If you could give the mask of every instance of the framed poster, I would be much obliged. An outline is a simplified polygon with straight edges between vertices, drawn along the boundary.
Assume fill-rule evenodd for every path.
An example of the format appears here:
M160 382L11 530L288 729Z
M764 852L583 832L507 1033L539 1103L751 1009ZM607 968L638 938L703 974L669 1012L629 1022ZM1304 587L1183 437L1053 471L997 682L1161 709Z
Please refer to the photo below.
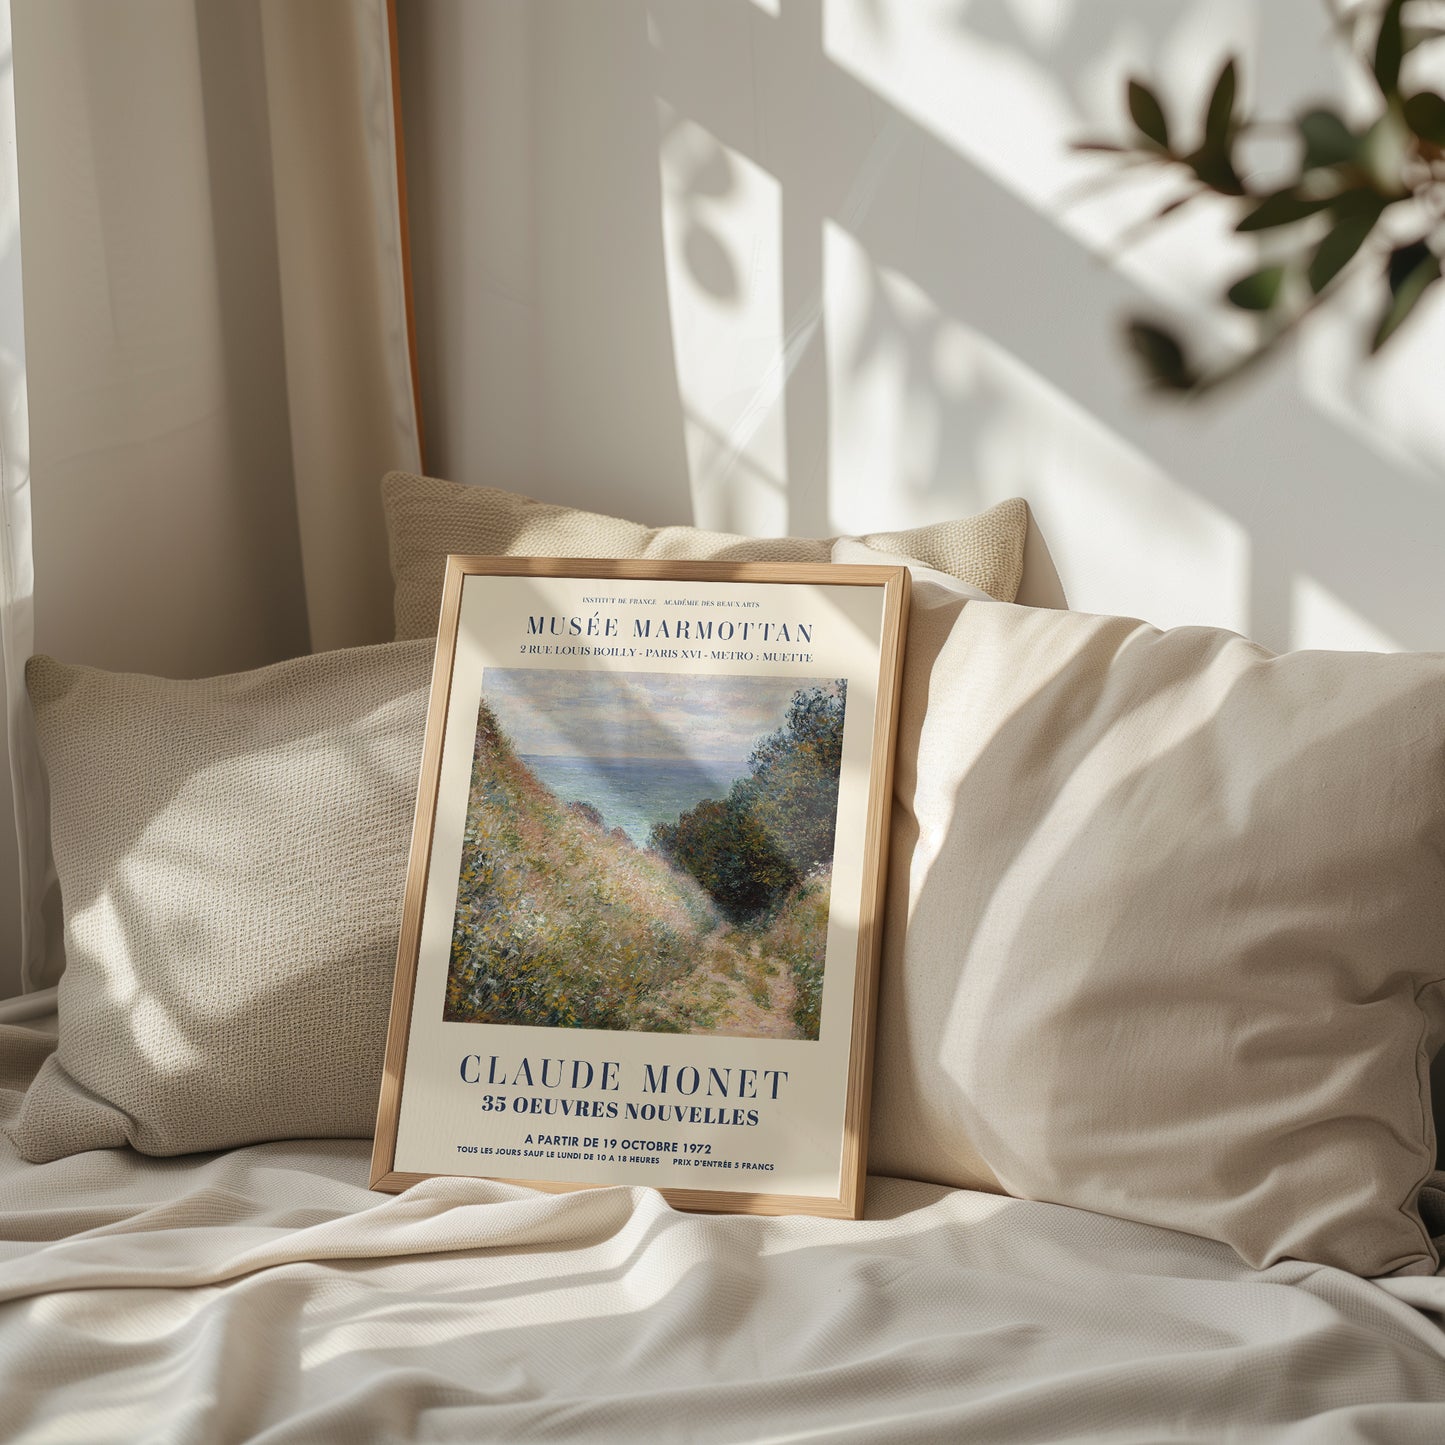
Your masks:
M861 1212L872 1037L895 725L910 577L904 567L448 558L372 1166L372 1188L394 1192L433 1174L493 1177L555 1191L610 1184L658 1186L676 1207L856 1217Z

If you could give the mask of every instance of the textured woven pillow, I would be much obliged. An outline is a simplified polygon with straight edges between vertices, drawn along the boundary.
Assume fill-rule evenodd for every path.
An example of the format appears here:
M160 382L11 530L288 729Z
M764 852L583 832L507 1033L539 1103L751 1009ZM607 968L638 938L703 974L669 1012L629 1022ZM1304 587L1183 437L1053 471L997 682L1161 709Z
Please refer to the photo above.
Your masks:
M28 1090L13 1136L21 1154L34 1162L126 1143L148 1154L167 1155L287 1137L369 1137L373 1130L433 647L421 641L325 653L242 674L191 682L115 674L33 658L26 675L51 788L52 838L64 905L68 963L59 988L59 1045Z
M1162 632L1136 621L943 598L927 585L915 589L905 671L870 1152L872 1170L1082 1207L1222 1240L1259 1268L1288 1256L1373 1275L1432 1271L1436 1259L1416 1199L1435 1157L1427 1068L1445 1023L1445 656L1305 652L1277 657L1227 632L1198 628Z
M383 479L382 490L395 584L396 636L401 639L435 635L447 554L801 562L827 562L831 559L833 540L757 539L678 526L654 529L608 516L540 502L495 488L468 485L392 471ZM902 532L870 534L858 539L880 552L900 555L977 587L994 598L1011 602L1018 596L1029 510L1021 499L1009 499L975 516Z

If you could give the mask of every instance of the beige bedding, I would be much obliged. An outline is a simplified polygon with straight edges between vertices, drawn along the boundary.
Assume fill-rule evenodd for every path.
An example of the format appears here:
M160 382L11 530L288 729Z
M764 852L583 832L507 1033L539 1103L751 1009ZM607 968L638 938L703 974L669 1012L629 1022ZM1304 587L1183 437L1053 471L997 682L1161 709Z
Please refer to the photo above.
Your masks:
M759 1440L999 1441L1102 1440L1441 1441L1445 1425L1445 1279L1368 1282L1331 1269L1287 1263L1254 1273L1218 1244L1077 1210L888 1179L873 1180L863 1223L678 1215L651 1192L608 1189L556 1197L475 1181L433 1181L392 1199L365 1189L367 1145L358 1141L298 1141L161 1161L116 1149L30 1166L0 1143L0 1436L30 1441ZM35 1029L0 1026L0 1121L13 1118L18 1093L53 1043Z

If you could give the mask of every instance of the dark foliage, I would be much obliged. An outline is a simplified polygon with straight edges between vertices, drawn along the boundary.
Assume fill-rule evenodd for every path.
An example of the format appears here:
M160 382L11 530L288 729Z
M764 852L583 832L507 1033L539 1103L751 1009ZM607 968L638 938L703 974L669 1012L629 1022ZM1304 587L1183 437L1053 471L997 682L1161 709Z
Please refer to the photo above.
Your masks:
M566 805L571 812L599 829L603 829L605 825L602 813L596 806L588 802L579 800L571 802Z
M839 679L832 688L803 688L794 695L784 726L758 743L749 760L749 775L735 783L725 799L704 801L673 824L655 824L648 845L693 876L732 922L750 921L769 913L812 871L832 863L847 684Z

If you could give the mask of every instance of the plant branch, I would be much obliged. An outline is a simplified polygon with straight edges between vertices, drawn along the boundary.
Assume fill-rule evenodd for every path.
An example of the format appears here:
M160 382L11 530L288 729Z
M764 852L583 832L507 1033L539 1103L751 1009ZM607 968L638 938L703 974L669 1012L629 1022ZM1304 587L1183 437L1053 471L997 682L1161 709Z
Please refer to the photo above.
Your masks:
M1195 371L1185 345L1169 331L1140 320L1129 328L1135 350L1158 386L1196 396L1233 381L1275 352L1311 316L1337 298L1345 275L1359 274L1361 258L1378 252L1389 259L1376 284L1384 293L1372 352L1384 345L1415 310L1417 300L1442 279L1440 261L1445 252L1445 104L1436 92L1405 87L1406 57L1425 46L1445 42L1445 28L1415 0L1323 0L1332 28L1371 78L1380 96L1379 109L1369 124L1351 123L1332 104L1318 104L1290 121L1237 112L1239 61L1232 56L1224 63L1203 111L1198 147L1187 153L1172 140L1181 131L1165 102L1144 79L1130 78L1126 94L1134 134L1112 150L1116 165L1107 184L1126 171L1158 166L1183 175L1184 188L1147 217L1125 226L1113 243L1120 254L1172 214L1212 192L1236 207L1237 231L1278 234L1280 243L1228 288L1225 300L1259 319L1254 345L1212 373ZM1235 146L1251 136L1287 136L1299 140L1296 163L1267 191L1240 171Z

